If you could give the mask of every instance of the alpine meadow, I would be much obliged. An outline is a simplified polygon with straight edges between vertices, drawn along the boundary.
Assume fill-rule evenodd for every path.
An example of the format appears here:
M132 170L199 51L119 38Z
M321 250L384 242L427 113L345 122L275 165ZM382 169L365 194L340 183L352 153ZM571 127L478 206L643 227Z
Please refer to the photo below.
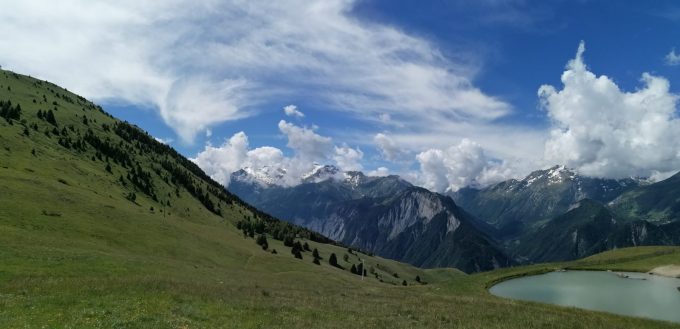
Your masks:
M680 283L680 63L677 38L680 8L675 2L535 1L389 1L385 0L185 1L12 2L0 0L0 197L0 328L324 328L599 329L680 328Z

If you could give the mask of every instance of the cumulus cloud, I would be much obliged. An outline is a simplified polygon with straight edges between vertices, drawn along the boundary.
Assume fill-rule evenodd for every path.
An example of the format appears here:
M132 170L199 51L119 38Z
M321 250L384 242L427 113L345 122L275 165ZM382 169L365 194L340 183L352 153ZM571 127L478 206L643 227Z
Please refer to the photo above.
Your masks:
M476 69L445 58L432 43L392 27L373 22L364 22L351 15L357 0L290 0L286 1L200 0L147 1L125 0L110 2L67 0L56 2L27 0L4 3L0 16L0 61L4 67L53 81L96 101L115 100L158 109L164 121L175 130L184 142L191 142L198 132L222 122L238 119L258 113L257 105L286 95L309 96L335 110L348 111L360 118L370 120L384 113L408 123L423 125L444 118L456 118L468 120L492 120L511 111L508 104L479 90L471 83Z
M665 57L665 61L667 65L674 66L680 65L680 54L676 54L675 49L672 49Z
M339 168L341 168L346 171L362 171L361 159L362 161L364 154L360 149L355 149L351 148L346 145L339 147L335 146L335 153L333 158Z
M377 147L379 151L386 160L393 161L397 161L403 159L406 154L402 146L398 145L394 140L394 139L387 135L382 133L379 133L375 135L373 140Z
M332 139L315 133L313 129L297 126L284 120L281 120L278 125L280 131L287 137L288 141L287 146L295 151L296 155L297 156L302 159L312 161L317 161L321 159L326 159L332 150Z
M540 87L538 93L544 108L554 123L555 128L551 131L551 135L545 146L545 158L550 161L578 169L581 173L592 176L617 178L635 176L645 176L677 170L680 166L680 121L677 117L678 95L671 93L669 81L664 78L645 73L641 77L642 86L633 92L622 91L613 80L606 76L597 76L588 70L583 60L585 45L581 42L575 58L569 62L561 78L564 87L559 90L552 86L545 85Z
M280 120L278 127L288 140L287 146L293 151L293 156L286 156L282 150L275 147L267 146L251 149L247 135L243 132L238 132L218 147L207 144L203 151L199 152L193 160L197 164L209 175L217 181L228 187L231 174L241 169L247 168L253 172L260 173L273 177L277 177L275 183L286 186L292 186L300 183L301 177L313 169L316 163L327 163L332 160L342 171L357 170L362 170L361 160L364 154L360 149L350 147L344 144L340 146L334 146L331 138L319 135L313 129L299 126Z
M438 149L430 149L420 153L416 157L421 169L412 178L417 184L434 191L440 192L455 191L466 186L483 186L510 178L514 171L486 155L483 149L479 144L464 138L459 144L444 150Z
M215 180L227 186L230 181L230 174L248 165L248 154L249 142L246 134L242 131L235 134L229 139L224 142L221 146L215 147L207 144L203 151L197 154L196 158L192 159L198 165Z
M288 116L299 118L303 118L305 116L302 112L298 110L296 105L288 105L283 108L284 109L284 113Z

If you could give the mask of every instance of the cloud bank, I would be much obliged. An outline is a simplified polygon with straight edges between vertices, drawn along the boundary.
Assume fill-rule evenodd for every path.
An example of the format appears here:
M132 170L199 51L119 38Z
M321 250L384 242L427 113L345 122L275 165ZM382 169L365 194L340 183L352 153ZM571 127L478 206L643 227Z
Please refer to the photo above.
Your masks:
M219 146L206 145L203 151L199 152L193 161L215 180L227 186L230 182L231 174L243 168L249 168L257 172L263 173L271 177L282 176L275 182L285 186L292 186L300 183L300 178L313 169L316 163L328 163L332 161L341 169L346 171L363 169L361 162L364 153L359 149L355 149L346 145L334 146L331 138L319 135L312 128L298 126L281 119L278 126L280 131L288 141L287 145L293 152L292 156L285 156L282 150L275 147L267 146L251 149L247 135L243 132L238 132Z
M669 81L664 78L645 73L641 77L642 86L634 92L623 92L613 80L606 76L597 76L588 70L583 60L585 45L581 42L575 58L569 62L561 78L564 87L560 90L552 86L546 85L540 87L538 94L544 108L554 123L550 138L545 144L545 158L549 161L575 168L582 174L599 177L620 178L634 176L646 177L669 171L677 171L680 166L680 121L677 117L678 95L671 93Z
M460 143L444 150L438 149L430 149L420 153L416 157L419 164L420 170L413 178L417 184L434 191L440 192L455 191L463 187L470 186L478 187L501 181L512 177L516 172L502 163L488 156L480 145L468 139L463 139Z

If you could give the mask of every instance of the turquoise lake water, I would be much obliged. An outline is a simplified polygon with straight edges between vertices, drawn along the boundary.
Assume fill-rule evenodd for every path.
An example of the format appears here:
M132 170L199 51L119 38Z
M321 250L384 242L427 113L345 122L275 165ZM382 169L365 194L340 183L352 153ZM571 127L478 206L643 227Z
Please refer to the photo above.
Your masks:
M497 296L520 300L540 302L607 312L630 316L643 317L680 323L680 279L669 278L640 273L623 273L631 278L621 278L615 272L593 271L569 271L565 272L553 272L545 274L525 277L505 281L491 287L490 292Z

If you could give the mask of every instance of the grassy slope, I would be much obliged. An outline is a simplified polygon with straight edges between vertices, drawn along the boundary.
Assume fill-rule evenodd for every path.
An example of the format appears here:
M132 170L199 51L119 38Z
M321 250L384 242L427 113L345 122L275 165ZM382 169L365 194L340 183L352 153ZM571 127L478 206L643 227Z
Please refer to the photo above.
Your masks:
M378 282L374 277L362 280L357 276L327 265L328 254L335 252L342 266L349 268L342 256L347 251L340 247L309 242L324 258L321 266L312 264L310 254L305 252L303 261L294 259L287 248L270 238L270 247L280 252L276 255L261 250L252 239L246 239L232 225L249 212L239 207L224 207L224 216L218 218L183 190L178 197L168 197L173 206L164 208L138 192L137 205L123 198L130 190L115 181L124 168L113 165L114 176L105 171L103 162L84 159L82 155L66 150L42 133L45 123L34 118L38 109L53 108L52 101L58 101L57 122L78 125L83 112L99 124L113 120L98 111L86 111L56 99L49 89L66 92L51 85L36 86L31 79L0 71L0 100L20 101L26 120L41 124L40 133L31 131L31 137L22 136L23 126L17 123L10 125L0 118L0 327L125 327L342 328L354 325L376 328L544 328L672 328L671 324L538 304L499 299L488 294L485 288L489 283L507 276L548 269L565 264L515 268L469 276L452 269L422 270L393 261L362 255L368 267L377 267L384 280L399 284L404 277L411 285L406 287ZM656 250L636 249L621 251L572 265L605 267L618 266L646 270L659 264L680 263L680 249L665 248ZM157 179L156 184L162 196L175 189ZM429 285L414 285L413 278L419 274ZM350 262L358 262L357 256L350 254ZM618 258L616 266L607 260ZM41 104L43 92L48 102ZM395 271L401 278L390 277Z

